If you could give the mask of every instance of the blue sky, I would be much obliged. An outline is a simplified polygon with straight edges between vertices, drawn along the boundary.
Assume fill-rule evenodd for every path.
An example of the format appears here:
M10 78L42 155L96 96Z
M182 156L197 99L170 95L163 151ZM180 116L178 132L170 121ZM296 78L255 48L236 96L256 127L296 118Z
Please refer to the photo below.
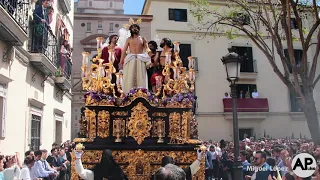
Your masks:
M124 0L124 13L127 14L141 14L141 12L144 2L144 0ZM79 0L73 0L76 2Z
M141 14L141 12L144 2L144 0L124 0L124 13L127 14Z

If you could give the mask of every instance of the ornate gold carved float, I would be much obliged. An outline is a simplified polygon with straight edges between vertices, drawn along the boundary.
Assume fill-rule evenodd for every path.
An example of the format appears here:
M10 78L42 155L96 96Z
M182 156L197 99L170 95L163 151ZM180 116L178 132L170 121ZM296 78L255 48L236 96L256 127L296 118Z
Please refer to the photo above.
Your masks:
M82 81L83 89L87 91L85 95L85 106L82 111L79 137L73 140L77 143L83 143L85 150L82 160L84 168L92 169L95 165L101 161L102 149L110 149L114 157L130 180L149 180L151 175L161 166L161 159L165 156L170 156L174 158L177 165L184 167L190 165L197 157L196 150L202 142L193 138L192 131L197 128L189 124L195 124L194 114L192 110L194 103L194 83L195 77L194 62L194 58L189 57L189 68L184 67L179 55L179 43L175 42L174 54L166 54L166 63L161 75L156 77L157 82L156 85L157 92L153 93L146 89L140 88L133 89L126 95L122 93L122 73L115 73L113 64L114 58L111 58L109 63L103 63L101 56L102 51L101 47L102 38L97 38L98 54L92 61L92 64L89 68L88 61L89 53L83 52ZM204 165L202 161L201 168L193 178L199 180L204 179ZM74 168L74 155L72 155L72 180L79 179ZM114 72L116 79L116 83L112 83L112 79ZM171 62L171 56L176 60ZM109 55L113 56L112 51Z

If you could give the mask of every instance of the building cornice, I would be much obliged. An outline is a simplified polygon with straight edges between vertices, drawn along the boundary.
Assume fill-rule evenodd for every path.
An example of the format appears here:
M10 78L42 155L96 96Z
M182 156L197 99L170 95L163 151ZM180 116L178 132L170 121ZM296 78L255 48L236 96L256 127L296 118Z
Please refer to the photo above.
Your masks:
M94 40L98 37L104 37L102 38L107 39L109 36L105 34L94 34L92 35L91 35L81 40L80 43L83 45L93 45L93 43L96 44L96 40L95 42L91 42L89 41Z
M29 64L30 55L28 51L26 50L21 46L16 46L15 49L15 54L14 52L15 58L15 59L19 60L22 64L28 66Z
M74 16L74 20L91 20L89 19L96 20L110 20L124 21L128 21L129 18L137 19L140 18L142 19L142 22L151 22L153 19L153 15L136 15L112 14L107 14L89 13L75 13Z
M248 116L252 115L256 116L257 115L263 115L261 114L268 116L289 116L293 118L294 119L300 118L304 118L304 113L302 112L238 112L238 115L244 115ZM197 112L196 116L197 115L199 117L220 117L228 115L232 115L232 113L218 112ZM320 111L317 112L318 116L320 116Z

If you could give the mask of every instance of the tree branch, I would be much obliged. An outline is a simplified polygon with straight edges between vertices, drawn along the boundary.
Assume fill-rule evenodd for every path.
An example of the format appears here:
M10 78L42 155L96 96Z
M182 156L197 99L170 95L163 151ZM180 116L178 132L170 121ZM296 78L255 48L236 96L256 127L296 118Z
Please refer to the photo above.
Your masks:
M313 82L315 75L317 64L319 55L320 47L320 30L318 31L317 40L318 40L316 48L315 54L313 58L312 67L311 67L309 79L310 79L310 84L314 84L318 83L316 82L317 81Z

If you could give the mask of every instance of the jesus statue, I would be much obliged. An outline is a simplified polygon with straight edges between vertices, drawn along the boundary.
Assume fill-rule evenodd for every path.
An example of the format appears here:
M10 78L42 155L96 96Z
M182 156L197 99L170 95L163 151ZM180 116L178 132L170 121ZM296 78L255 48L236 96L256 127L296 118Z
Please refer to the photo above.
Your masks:
M131 35L126 41L122 53L120 63L123 67L123 86L122 88L124 93L126 94L133 88L148 88L147 80L148 82L147 75L147 69L151 64L151 57L147 54L151 52L148 46L146 39L140 36L140 27L137 20L136 24L132 19L130 19L131 23L129 30Z

